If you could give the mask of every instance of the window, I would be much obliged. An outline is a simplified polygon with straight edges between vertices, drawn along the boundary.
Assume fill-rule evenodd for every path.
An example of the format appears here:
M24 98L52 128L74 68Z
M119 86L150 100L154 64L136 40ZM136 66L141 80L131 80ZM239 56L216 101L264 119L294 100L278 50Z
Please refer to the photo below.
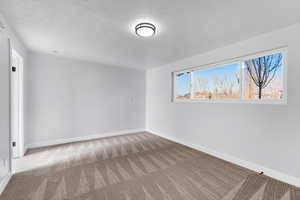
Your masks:
M192 72L193 80L192 84L193 86L193 93L192 95L193 99L240 99L240 86L239 82L240 70L239 63L235 63L233 64L229 64L221 66L218 66L206 69L199 69Z
M244 61L245 74L245 99L265 99L278 100L283 99L283 53L275 53L277 54L268 55L256 58L251 59Z
M285 63L286 57L285 49L279 49L245 57L243 57L219 64L211 65L189 69L184 71L174 72L174 101L227 101L251 102L274 103L282 103L286 102L285 80L286 62Z
M179 99L190 99L190 93L191 95L190 88L190 72L181 72L183 73L178 73L176 76L176 98Z

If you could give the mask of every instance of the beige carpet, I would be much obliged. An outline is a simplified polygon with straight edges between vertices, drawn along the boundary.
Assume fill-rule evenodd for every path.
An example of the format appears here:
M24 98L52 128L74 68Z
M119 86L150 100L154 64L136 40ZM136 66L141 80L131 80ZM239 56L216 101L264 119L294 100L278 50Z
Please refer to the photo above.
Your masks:
M172 142L148 133L139 133L88 141L32 150L23 159L25 169L13 177L8 186L0 198L2 200L103 200L300 200L300 189L294 187L232 164L195 150Z

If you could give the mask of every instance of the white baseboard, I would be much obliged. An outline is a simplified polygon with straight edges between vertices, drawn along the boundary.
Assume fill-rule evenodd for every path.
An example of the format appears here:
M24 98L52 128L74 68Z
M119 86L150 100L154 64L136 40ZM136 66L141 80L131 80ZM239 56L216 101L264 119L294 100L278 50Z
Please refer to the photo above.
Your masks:
M12 176L12 175L13 174L9 173L2 179L4 180L0 181L0 196L4 190L9 182Z
M300 187L300 179L269 168L260 165L255 163L238 158L230 155L218 152L200 145L194 144L188 144L184 142L181 142L181 140L172 136L165 134L158 133L154 131L149 130L145 130L148 132L162 137L170 140L184 145L193 148L211 155L221 159L238 165L249 169L253 171L259 172L263 171L265 175L281 181L295 186Z
M101 134L97 134L85 136L70 138L65 138L53 140L37 142L26 145L26 149L36 148L50 146L56 145L69 143L83 141L101 138L106 137L121 135L132 133L142 132L146 130L144 128L140 128L138 129L128 129L119 131L103 133Z

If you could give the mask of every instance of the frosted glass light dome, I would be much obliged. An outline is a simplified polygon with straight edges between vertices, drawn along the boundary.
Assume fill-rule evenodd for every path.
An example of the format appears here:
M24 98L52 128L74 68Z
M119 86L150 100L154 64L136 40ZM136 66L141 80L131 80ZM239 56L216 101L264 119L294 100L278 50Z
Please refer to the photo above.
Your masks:
M141 23L137 25L136 24L135 31L138 36L145 37L149 37L154 35L156 31L156 27L153 24L149 23Z

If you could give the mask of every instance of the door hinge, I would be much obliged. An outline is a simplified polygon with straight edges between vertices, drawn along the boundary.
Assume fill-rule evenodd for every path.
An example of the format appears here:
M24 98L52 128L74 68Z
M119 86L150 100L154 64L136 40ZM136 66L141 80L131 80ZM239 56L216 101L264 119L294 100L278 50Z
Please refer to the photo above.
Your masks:
M13 66L12 68L12 72L16 72L16 67Z
M12 146L15 147L16 146L16 142L12 142Z

